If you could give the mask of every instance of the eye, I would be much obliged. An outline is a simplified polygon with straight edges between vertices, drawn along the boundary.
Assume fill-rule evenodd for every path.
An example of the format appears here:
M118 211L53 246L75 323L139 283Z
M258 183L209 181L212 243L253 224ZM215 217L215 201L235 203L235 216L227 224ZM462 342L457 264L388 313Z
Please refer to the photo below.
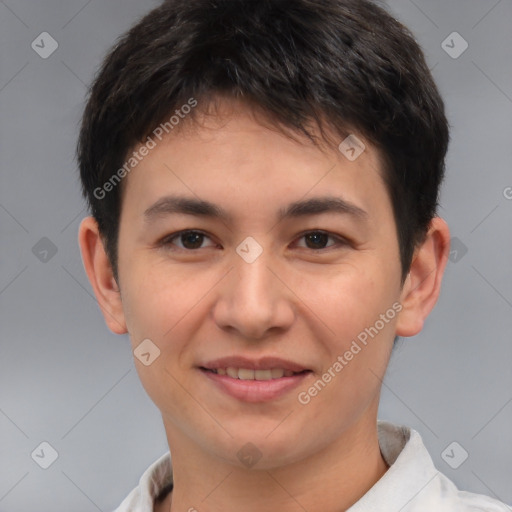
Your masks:
M342 238L328 233L323 231L311 231L303 234L299 237L306 240L306 248L311 249L317 251L325 249L333 246L334 245L339 245L344 246L348 245L348 242ZM329 239L334 239L337 243L326 247L325 245Z
M193 251L192 250L200 249L204 239L210 239L207 235L199 231L191 230L187 230L176 233L167 236L160 241L159 245L167 247L167 246L174 245L173 241L177 239L182 243L182 247L178 246L178 249Z

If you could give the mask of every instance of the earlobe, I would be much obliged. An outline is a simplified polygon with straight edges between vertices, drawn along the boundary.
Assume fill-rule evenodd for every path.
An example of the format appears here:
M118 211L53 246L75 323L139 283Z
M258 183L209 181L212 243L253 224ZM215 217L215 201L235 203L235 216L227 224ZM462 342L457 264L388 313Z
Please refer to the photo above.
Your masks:
M442 279L449 255L450 235L447 223L439 217L435 217L431 222L428 232L424 241L415 251L409 272L403 287L400 301L403 307L396 325L396 335L404 337L408 337L416 335L422 330L425 320L435 306L440 292Z
M122 304L120 291L113 274L111 265L105 250L99 231L97 223L93 217L88 217L82 220L79 229L79 243L84 267L107 325L111 331L117 334L125 334L127 329Z

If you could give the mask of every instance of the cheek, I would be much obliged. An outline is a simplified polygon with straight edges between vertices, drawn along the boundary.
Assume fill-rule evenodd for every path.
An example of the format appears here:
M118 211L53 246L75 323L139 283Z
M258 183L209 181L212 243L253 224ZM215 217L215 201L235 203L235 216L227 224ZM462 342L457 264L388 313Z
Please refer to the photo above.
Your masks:
M198 276L181 276L177 265L168 268L165 272L157 265L141 264L126 269L130 276L130 283L124 289L123 305L134 357L135 366L141 382L148 395L159 409L179 418L187 415L187 409L191 406L187 401L183 390L191 387L187 380L188 376L180 373L180 367L186 367L189 361L184 361L190 351L186 350L190 336L187 321L201 298L205 293L204 286ZM147 338L157 347L156 351L158 355L149 365L145 365L143 360L137 358L138 347Z
M186 271L178 265L170 265L165 269L157 264L147 264L141 263L127 270L130 276L129 281L123 291L123 306L129 333L135 339L147 337L162 340L169 336L175 326L191 312L208 290L213 287L216 282L198 272L191 273Z
M309 388L303 389L298 402L305 405L307 413L317 421L329 425L328 429L333 436L341 428L345 428L352 419L358 417L375 400L388 364L394 337L397 312L393 307L393 294L382 292L381 284L370 279L356 282L340 280L325 297L321 315L334 333L322 340L326 355L322 361L321 373Z
M307 298L306 302L317 315L328 326L332 336L338 340L341 349L346 341L355 337L365 328L375 323L381 313L385 312L391 306L393 297L384 276L370 272L367 267L363 270L359 267L344 268L335 274L325 277L323 281L307 279L303 281L303 291Z
M395 325L399 307L397 300L399 296L396 282L396 272L383 272L378 262L373 263L368 259L364 265L347 267L331 277L327 283L313 295L312 307L329 329L327 337L321 337L326 356L323 360L323 374L317 387L322 390L322 400L350 409L359 408L375 395L387 365L395 333Z

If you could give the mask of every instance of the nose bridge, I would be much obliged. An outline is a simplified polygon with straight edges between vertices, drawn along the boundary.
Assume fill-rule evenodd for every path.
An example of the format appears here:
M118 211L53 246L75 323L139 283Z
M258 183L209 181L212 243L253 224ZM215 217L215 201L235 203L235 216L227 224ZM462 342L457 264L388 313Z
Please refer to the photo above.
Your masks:
M270 251L266 250L252 261L245 260L242 256L235 266L236 272L235 277L236 285L236 291L239 295L239 300L249 303L263 300L268 301L274 292L275 285L271 282L276 279L274 275L269 268L272 264L272 259Z
M275 277L268 267L272 266L274 258L269 248L264 249L254 238L249 237L237 247L236 252L239 259L235 264L234 289L235 299L242 307L245 307L254 313L259 310L260 314L270 310L279 292L276 288Z
M276 276L276 259L269 249L264 249L256 240L248 238L237 247L233 263L235 268L222 287L215 313L216 320L220 327L233 327L246 337L260 337L269 329L275 327L283 328L293 320L293 313L286 288Z

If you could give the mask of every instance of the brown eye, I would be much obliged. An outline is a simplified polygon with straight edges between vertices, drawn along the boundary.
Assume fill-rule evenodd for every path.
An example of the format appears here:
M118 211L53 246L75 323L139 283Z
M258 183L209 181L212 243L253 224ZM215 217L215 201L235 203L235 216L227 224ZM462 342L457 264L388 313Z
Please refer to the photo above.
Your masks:
M307 244L308 248L315 249L320 249L324 248L327 243L329 238L330 238L327 234L319 232L315 232L304 236Z
M189 232L180 235L180 239L184 246L188 249L195 249L199 248L204 240L204 235L201 233L193 232Z
M183 231L167 236L161 242L161 246L173 248L170 246L177 245L177 249L193 251L192 250L200 249L205 239L209 239L209 237L203 233L198 231L189 230ZM176 240L181 243L181 246L173 241Z
M302 235L300 238L306 240L306 248L314 250L320 250L335 246L336 245L347 245L346 241L341 238L322 231L312 231ZM326 245L329 239L337 241L337 244L332 244L329 246Z

